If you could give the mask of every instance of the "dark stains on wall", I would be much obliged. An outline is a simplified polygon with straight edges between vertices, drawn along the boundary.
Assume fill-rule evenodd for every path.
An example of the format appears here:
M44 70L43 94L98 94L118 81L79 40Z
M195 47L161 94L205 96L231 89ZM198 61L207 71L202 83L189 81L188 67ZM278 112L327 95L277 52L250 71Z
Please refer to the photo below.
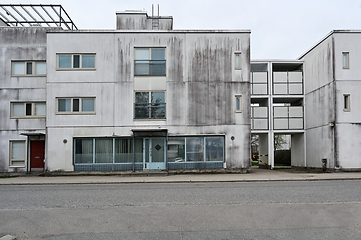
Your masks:
M131 74L133 72L131 68L133 64L128 60L131 59L130 53L131 51L131 47L129 42L127 46L118 38L117 40L118 62L117 68L116 73L117 71L116 78L116 82L131 82L132 79Z
M170 81L179 82L183 81L183 68L184 54L183 56L184 50L184 46L183 48L184 40L181 38L177 37L173 37L168 40L167 57L167 69L169 69L167 73L168 74L167 81Z

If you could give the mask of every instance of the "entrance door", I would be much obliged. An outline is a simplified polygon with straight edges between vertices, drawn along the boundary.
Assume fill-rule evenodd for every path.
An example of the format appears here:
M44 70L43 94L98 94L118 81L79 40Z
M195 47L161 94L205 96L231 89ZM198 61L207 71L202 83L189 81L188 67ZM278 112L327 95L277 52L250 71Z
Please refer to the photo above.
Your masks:
M42 171L44 167L45 149L45 142L44 140L40 140L38 141L30 141L30 165L31 171Z
M148 170L157 169L165 169L166 165L165 164L165 153L166 155L165 146L165 138L144 138L143 141L143 149L144 169L150 169Z

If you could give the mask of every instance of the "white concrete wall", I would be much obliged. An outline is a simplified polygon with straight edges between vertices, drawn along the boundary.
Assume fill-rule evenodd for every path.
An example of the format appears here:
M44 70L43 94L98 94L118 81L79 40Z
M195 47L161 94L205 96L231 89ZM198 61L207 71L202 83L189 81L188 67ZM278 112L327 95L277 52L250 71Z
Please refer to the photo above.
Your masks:
M21 133L32 132L45 132L46 123L45 118L10 118L10 102L23 102L46 101L46 76L41 76L37 77L31 76L27 76L15 77L11 76L11 61L16 60L33 61L46 59L46 29L42 28L29 28L21 27L17 28L11 27L1 27L0 32L0 120L0 172L22 171L26 171L26 167L17 169L9 168L9 140L27 140L25 136L20 135Z
M304 62L305 99L305 106L306 156L306 167L322 167L321 160L326 157L330 165L327 167L334 167L334 155L333 128L329 126L329 123L333 123L335 120L335 104L334 87L333 72L334 68L333 63L333 49L332 36L330 36L312 50L303 58Z
M169 136L184 135L224 135L226 148L225 154L227 168L246 168L250 166L250 129L249 84L250 59L249 51L249 32L174 31L158 33L134 31L120 32L90 32L73 33L59 32L48 33L48 50L47 55L48 77L47 86L48 170L73 170L72 141L73 137L122 136L131 136L133 128L167 128ZM166 47L167 74L165 79L154 77L159 83L147 83L143 86L138 81L148 81L143 77L134 77L134 47ZM166 120L134 120L134 90L140 88L162 88L165 81L167 112ZM84 71L56 71L56 53L96 53L96 70ZM95 97L96 115L64 115L56 114L56 97ZM235 51L242 51L242 70L234 70L233 60ZM236 94L242 94L242 113L235 113L235 98ZM62 142L67 138L67 144ZM231 136L236 137L232 142Z
M305 158L304 143L304 134L302 133L300 134L295 134L291 135L291 166L300 167L306 167L305 165L304 156Z

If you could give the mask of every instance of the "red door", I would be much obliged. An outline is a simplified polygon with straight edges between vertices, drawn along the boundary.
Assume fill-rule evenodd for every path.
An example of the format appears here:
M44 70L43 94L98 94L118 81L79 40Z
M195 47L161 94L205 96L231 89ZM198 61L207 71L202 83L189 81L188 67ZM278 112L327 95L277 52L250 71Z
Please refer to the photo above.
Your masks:
M39 141L30 141L30 168L33 169L39 169L39 170L44 168L45 149L45 141L43 140Z

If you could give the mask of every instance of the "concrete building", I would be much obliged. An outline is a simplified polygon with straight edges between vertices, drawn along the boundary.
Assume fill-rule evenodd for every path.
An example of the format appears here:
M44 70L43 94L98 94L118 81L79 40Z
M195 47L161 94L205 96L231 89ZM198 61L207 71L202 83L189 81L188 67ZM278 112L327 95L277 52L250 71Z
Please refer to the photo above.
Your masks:
M250 168L250 79L250 31L197 30L173 30L173 17L149 16L144 12L127 11L116 13L117 30L92 31L86 30L65 30L59 26L52 28L37 25L14 27L11 21L0 14L4 26L0 28L3 53L10 53L1 58L2 74L1 88L2 100L1 128L2 132L0 157L2 165L0 171L30 171L34 170L57 171L82 171L211 169L217 168L246 169ZM23 63L26 68L30 62L35 72L39 61L43 63L41 75L23 73L18 76L12 69ZM7 32L19 31L23 37L9 39ZM39 165L33 166L34 159L39 159ZM41 142L41 146L33 147L33 143ZM43 35L35 35L36 29ZM42 154L37 154L37 149L42 150ZM41 39L37 43L35 36Z
M276 166L274 147L275 136L288 135L291 140L291 166L351 170L361 170L361 161L357 159L361 152L360 127L361 112L357 110L358 90L361 86L361 71L358 67L361 45L361 31L333 31L298 59L294 60L250 60L250 30L174 30L172 16L151 16L141 11L116 12L116 30L78 30L61 5L1 5L0 11L0 172L59 171L179 170L186 169L227 169L246 170L250 168L250 135L258 135L260 159L263 167L272 168Z
M322 166L322 159L327 160L326 167L331 169L356 170L361 170L361 161L359 157L361 154L361 142L360 138L361 130L361 112L357 104L361 101L361 97L358 91L361 89L361 70L359 66L361 63L360 57L361 51L361 31L343 30L336 30L331 32L323 39L298 59L304 61L305 88L306 122L306 126L305 130L306 136L306 166L318 168Z

